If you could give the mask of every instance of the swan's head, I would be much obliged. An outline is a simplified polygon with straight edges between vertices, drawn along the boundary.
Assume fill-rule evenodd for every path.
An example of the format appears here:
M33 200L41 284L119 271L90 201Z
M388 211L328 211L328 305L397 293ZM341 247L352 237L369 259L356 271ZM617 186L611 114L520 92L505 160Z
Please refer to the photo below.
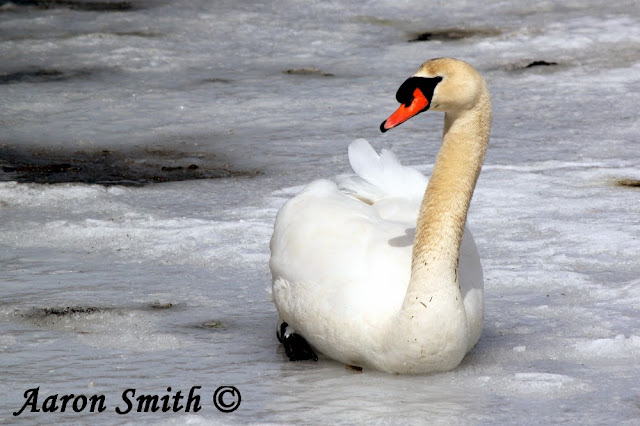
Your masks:
M396 94L396 99L402 105L390 117L381 124L380 129L383 133L416 115L429 109L436 111L451 112L466 110L474 107L480 95L486 88L483 78L473 67L464 61L448 58L439 58L426 61L413 76L408 79L401 85Z

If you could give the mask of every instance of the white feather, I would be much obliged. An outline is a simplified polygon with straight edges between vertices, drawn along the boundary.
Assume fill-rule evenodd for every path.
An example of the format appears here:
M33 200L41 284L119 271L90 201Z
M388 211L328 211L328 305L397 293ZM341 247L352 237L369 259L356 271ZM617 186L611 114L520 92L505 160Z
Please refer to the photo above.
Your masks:
M350 164L357 177L344 178L338 182L340 188L355 195L359 198L372 203L386 197L398 197L408 199L422 199L428 180L423 174L411 167L403 166L392 151L382 149L380 156L365 139L358 139L349 144L348 155Z

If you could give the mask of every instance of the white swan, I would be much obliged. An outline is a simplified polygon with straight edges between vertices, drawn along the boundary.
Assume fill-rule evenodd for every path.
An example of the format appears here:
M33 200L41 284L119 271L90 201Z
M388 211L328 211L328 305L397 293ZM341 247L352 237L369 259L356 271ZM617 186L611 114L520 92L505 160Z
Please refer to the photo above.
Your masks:
M427 179L415 170L401 165L390 151L383 151L379 157L365 140L357 140L349 146L349 160L358 177L342 180L340 187L330 180L315 181L283 206L277 216L271 241L272 294L282 323L279 334L291 359L315 358L314 350L348 365L371 368L392 373L423 373L445 371L455 368L480 337L483 319L483 282L481 265L471 234L465 230L467 212L488 144L491 121L490 97L484 80L471 65L455 59L440 58L427 61L399 89L395 97L402 105L380 126L383 133L426 109L445 112L443 140L426 192Z

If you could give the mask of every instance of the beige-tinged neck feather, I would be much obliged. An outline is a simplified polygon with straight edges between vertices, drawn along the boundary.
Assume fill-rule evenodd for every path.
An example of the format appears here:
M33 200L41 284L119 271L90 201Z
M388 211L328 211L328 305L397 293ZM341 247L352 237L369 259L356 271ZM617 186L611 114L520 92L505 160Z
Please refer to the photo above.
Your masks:
M424 293L425 287L457 284L457 270L460 247L470 201L480 172L488 143L491 123L491 108L488 93L485 87L474 108L469 110L446 113L443 140L421 207L417 223L413 250L411 283L405 301L409 300L411 294Z

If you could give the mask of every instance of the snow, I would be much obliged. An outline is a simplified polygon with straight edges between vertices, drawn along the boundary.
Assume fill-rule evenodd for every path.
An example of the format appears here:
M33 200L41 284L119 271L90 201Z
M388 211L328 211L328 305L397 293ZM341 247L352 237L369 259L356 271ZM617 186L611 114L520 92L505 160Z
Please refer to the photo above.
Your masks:
M128 11L99 11L68 7L69 2L54 2L51 9L0 3L0 166L15 165L15 159L85 159L83 165L108 154L123 156L116 165L133 170L197 166L202 173L223 168L240 172L230 177L127 186L79 183L31 184L9 172L0 174L0 421L100 423L412 423L453 424L635 423L640 417L640 221L640 154L637 94L640 90L640 12L635 1L505 2L433 1L428 8L418 1L318 2L180 1L131 1ZM363 136L378 150L391 148L400 160L429 173L441 134L442 115L429 112L382 136L377 127L396 107L395 90L427 57L454 56L474 64L487 78L495 115L491 143L468 218L485 268L486 325L479 344L454 372L412 377L353 371L323 358L317 363L288 363L275 337L276 311L269 297L269 241L276 210L308 181L348 172L347 145ZM114 413L121 393L128 388L163 395L168 386L185 391L202 385L202 410L197 413ZM39 386L41 400L52 394L105 394L109 409L103 413L11 413L23 406L25 390ZM235 413L220 413L210 399L221 384L237 386L243 401ZM445 34L428 41L406 42L422 32ZM447 39L446 32L466 30L466 38ZM538 59L558 64L525 68Z

